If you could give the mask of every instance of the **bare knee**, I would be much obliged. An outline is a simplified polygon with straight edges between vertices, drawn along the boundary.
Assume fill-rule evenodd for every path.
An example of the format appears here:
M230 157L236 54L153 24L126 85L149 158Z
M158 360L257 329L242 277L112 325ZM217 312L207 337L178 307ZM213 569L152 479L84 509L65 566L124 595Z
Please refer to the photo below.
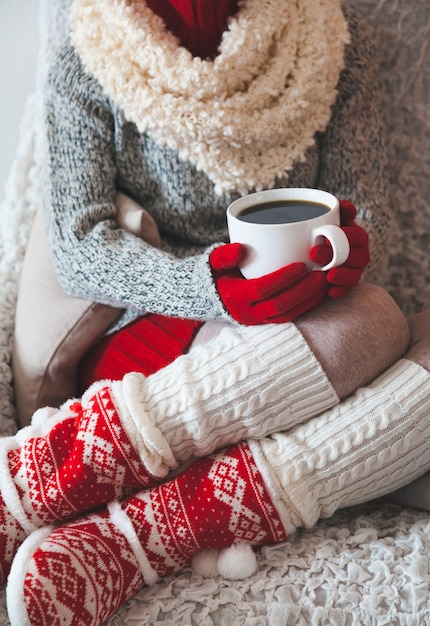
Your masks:
M340 300L327 300L317 309L297 320L296 324L321 364L340 398L347 396L361 386L366 384L390 366L404 354L409 344L409 327L406 319L395 302L385 290L375 285L359 284Z

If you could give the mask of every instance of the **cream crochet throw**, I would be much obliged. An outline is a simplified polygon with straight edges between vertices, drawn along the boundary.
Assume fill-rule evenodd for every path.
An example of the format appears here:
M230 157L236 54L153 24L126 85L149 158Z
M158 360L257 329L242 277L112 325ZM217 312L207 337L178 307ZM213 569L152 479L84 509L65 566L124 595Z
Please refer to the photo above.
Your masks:
M87 70L96 76L105 90L123 110L126 118L135 123L141 132L147 132L158 143L177 151L182 159L190 161L214 182L217 192L241 192L273 186L276 177L286 176L294 163L303 159L306 149L313 144L316 131L323 131L329 122L339 76L344 64L344 48L348 40L348 31L339 0L264 0L248 0L231 20L221 42L218 56L212 61L192 56L165 27L161 18L153 13L142 0L75 0L72 9L72 40Z

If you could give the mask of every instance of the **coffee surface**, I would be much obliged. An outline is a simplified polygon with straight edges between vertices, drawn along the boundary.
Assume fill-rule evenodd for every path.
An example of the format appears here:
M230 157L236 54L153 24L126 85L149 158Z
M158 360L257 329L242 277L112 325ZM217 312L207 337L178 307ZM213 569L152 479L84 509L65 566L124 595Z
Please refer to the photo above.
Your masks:
M251 206L246 208L237 215L237 218L242 221L259 224L283 224L304 221L318 217L326 213L330 210L327 206L315 202L295 200L278 200Z

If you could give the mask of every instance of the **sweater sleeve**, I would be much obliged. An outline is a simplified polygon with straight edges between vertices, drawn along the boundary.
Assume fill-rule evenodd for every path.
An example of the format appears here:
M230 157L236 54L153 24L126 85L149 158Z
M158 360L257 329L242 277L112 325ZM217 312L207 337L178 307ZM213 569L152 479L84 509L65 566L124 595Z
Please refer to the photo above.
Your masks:
M175 255L155 248L118 227L114 202L115 186L118 175L115 156L114 116L108 100L92 77L84 72L72 48L66 48L53 69L47 88L46 107L48 154L45 206L47 230L56 271L63 288L72 295L141 312L150 311L168 315L200 319L228 318L213 284L208 258L211 247L187 258L179 258Z
M354 13L346 10L351 40L345 51L345 68L341 74L338 86L338 96L333 109L332 119L320 143L320 166L318 187L331 191L341 199L348 199L356 205L358 213L357 221L368 232L371 257L368 272L376 268L387 249L390 221L390 214L388 204L388 183L387 164L381 115L379 104L379 89L376 71L374 49L364 25Z

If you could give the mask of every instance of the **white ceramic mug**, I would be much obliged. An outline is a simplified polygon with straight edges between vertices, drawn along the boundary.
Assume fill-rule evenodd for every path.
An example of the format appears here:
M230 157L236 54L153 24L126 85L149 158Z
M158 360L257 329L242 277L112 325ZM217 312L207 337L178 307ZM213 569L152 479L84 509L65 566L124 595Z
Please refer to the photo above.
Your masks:
M305 262L309 269L327 270L344 263L348 257L350 249L348 239L340 226L340 211L339 202L335 196L322 190L307 188L282 188L253 193L240 198L231 203L227 210L227 219L230 241L246 244L248 250L244 262L240 265L240 269L245 278L255 278L265 275L294 262ZM271 203L285 202L287 207L292 200L321 206L322 214L310 219L283 223L257 223L240 219L240 214L247 210ZM323 267L311 262L309 256L311 248L321 241L324 236L328 239L333 249L332 261ZM249 215L246 219L253 219Z

